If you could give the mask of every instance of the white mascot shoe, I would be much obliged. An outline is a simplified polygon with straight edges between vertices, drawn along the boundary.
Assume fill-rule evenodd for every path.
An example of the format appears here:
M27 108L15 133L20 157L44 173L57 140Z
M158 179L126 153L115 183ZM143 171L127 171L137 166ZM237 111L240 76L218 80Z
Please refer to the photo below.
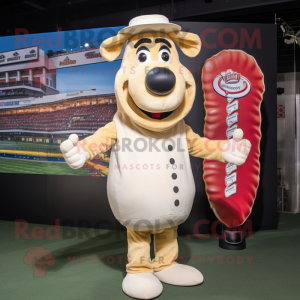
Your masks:
M151 273L145 273L131 274L127 273L127 274L123 281L122 286L124 293L133 298L140 299L152 299L159 296L162 292L163 291L163 287L160 281Z
M175 264L161 271L155 272L154 275L161 281L168 284L180 286L191 286L198 285L202 283L204 279L203 276L200 271L190 266L186 265L179 264Z

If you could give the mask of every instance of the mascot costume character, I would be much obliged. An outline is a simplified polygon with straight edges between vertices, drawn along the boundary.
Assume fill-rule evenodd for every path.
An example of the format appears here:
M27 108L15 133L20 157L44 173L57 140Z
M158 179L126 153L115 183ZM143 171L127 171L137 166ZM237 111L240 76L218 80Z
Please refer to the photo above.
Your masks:
M107 39L100 45L100 54L108 61L113 61L120 55L122 47L126 44L121 67L115 78L115 91L118 109L112 121L98 130L91 136L79 142L77 135L73 134L61 144L61 151L70 167L76 169L81 167L89 160L112 147L107 187L110 206L117 220L127 228L128 246L128 263L126 267L127 274L122 283L122 289L129 296L139 299L150 299L159 296L163 289L161 282L181 286L192 286L203 283L203 276L198 270L190 266L177 263L176 259L178 255L177 227L187 219L191 210L195 194L195 186L191 169L189 155L202 158L240 165L246 161L251 145L248 140L242 140L243 130L237 129L234 133L234 139L226 140L210 140L197 134L184 122L184 118L192 108L196 91L195 81L191 73L180 62L175 42L184 54L193 58L200 53L201 41L196 34L182 32L180 26L170 23L166 17L159 15L138 16L130 21L129 26L119 31L117 35ZM151 235L154 235L155 258L150 259L150 249ZM235 142L245 147L233 147Z

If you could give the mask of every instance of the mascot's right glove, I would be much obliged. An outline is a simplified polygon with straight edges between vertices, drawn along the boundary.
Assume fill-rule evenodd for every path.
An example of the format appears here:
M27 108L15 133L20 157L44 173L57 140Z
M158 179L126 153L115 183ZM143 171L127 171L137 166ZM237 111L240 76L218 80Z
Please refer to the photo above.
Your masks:
M88 158L88 154L80 144L81 143L78 143L79 139L77 135L75 134L71 134L68 139L68 140L65 141L60 145L60 149L66 162L70 167L74 169L78 169L82 167L85 163Z

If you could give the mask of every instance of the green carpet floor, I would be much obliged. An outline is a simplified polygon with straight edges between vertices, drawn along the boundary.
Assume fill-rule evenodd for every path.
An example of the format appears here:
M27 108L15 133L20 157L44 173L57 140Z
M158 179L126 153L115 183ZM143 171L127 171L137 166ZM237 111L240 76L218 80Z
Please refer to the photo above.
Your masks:
M40 226L39 231L46 230L47 226L34 224L29 224L27 231L28 237L15 238L15 222L0 221L0 228L1 247L0 254L0 298L4 300L52 300L62 299L66 300L131 299L122 292L121 286L125 271L127 244L124 232L116 231L70 228L61 228L59 239L48 239L45 235L37 235L41 239L34 239L31 234L33 227ZM300 215L281 214L279 220L279 229L272 231L262 231L254 233L253 239L247 239L247 249L242 251L228 251L218 248L218 241L212 236L206 240L201 240L194 235L189 239L184 236L179 236L179 244L180 250L178 263L184 262L197 268L203 273L205 279L203 285L192 287L180 287L164 284L164 290L159 299L185 299L226 300L258 300L262 299L273 300L300 300ZM32 263L28 258L38 255L29 251L34 250L38 247L42 247L49 252L45 254L47 262L51 252L56 261L52 266L48 265L45 270L45 277L34 277L33 265L23 262Z

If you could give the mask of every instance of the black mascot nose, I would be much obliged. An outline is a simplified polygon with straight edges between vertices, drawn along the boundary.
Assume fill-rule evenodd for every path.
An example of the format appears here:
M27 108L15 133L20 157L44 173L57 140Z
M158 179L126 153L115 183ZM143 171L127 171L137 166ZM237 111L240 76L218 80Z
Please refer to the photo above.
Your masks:
M154 94L157 95L161 96L169 94L173 89L175 85L176 82L176 78L173 72L167 68L160 67L156 67L149 71L146 76L146 85L149 91Z

